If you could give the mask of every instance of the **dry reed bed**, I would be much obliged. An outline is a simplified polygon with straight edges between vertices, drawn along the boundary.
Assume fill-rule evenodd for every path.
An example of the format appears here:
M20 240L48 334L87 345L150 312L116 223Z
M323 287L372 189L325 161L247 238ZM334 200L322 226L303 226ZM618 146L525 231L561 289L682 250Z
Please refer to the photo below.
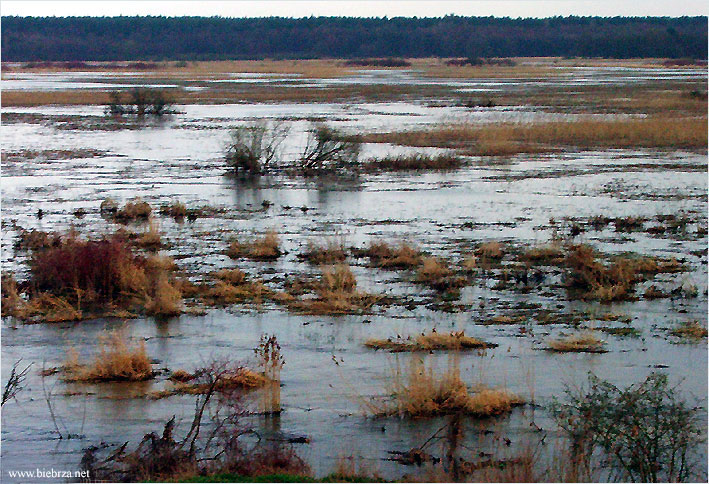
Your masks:
M482 125L466 124L433 126L428 129L363 135L363 142L384 143L423 147L435 147L457 149L472 155L506 155L558 151L562 145L583 149L592 148L707 148L707 118L696 118L651 117L643 119L628 119L601 121L585 120L561 122Z
M373 266L388 269L408 269L416 267L420 265L422 261L422 256L420 250L416 247L404 242L400 242L397 246L393 246L387 242L383 241L372 241L366 249L353 249L353 253L358 257L369 257Z
M679 324L670 330L671 335L681 338L699 340L707 338L708 331L706 327L697 321L692 322L685 322Z
M444 350L452 350L457 351L464 350L493 348L498 346L497 344L485 342L477 338L466 336L464 331L445 333L439 333L434 329L427 334L423 333L413 338L410 336L406 338L400 337L384 339L370 339L365 342L365 346L374 349L381 349L393 352L410 352Z

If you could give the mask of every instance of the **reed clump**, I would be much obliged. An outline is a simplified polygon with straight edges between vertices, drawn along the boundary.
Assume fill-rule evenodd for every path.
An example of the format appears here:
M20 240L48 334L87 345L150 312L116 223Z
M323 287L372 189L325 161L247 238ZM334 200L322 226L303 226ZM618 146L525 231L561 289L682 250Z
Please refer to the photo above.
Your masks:
M530 248L521 254L520 253L519 260L527 262L542 263L556 265L563 263L565 254L563 249L564 248L557 244L549 244Z
M358 256L362 256L369 257L372 263L376 267L391 269L408 269L416 267L421 264L422 258L420 250L416 247L405 242L401 242L395 246L384 241L372 241L367 248L356 252Z
M495 241L491 241L489 242L481 243L475 250L475 254L482 259L499 260L503 258L506 251L504 246L502 243Z
M460 168L463 164L462 159L458 156L450 153L435 155L430 155L419 153L408 155L389 156L381 158L370 159L363 166L364 171L369 173L386 172L413 171L435 171L454 170Z
M323 244L309 243L307 249L298 257L315 265L332 264L344 262L347 258L347 254L343 242L330 239Z
M605 342L596 336L594 332L590 331L582 331L577 333L571 334L556 340L551 340L547 342L548 347L546 349L550 351L561 352L576 352L603 353L607 351L605 348Z
M232 242L226 254L233 259L246 258L259 261L272 261L278 259L282 254L280 247L280 242L276 231L269 231L261 238L256 239L246 243L242 243L237 240Z
M369 309L381 299L379 296L358 291L356 278L348 266L344 265L322 267L320 280L311 286L315 289L315 297L306 296L298 300L294 297L278 298L293 310L308 314L345 314L360 313Z
M188 210L185 204L179 201L174 201L167 205L162 206L160 210L160 214L168 216L173 218L177 221L182 221L188 214Z
M454 414L461 414L477 418L485 418L504 414L510 412L514 406L520 405L524 402L515 395L503 389L495 389L480 385L471 389L461 380L457 355L450 355L447 368L442 374L419 358L411 358L405 376L398 369L390 383L389 391L393 399L391 403L377 411L376 416L396 415L412 418L423 418Z
M147 220L150 216L152 212L151 206L146 202L138 198L129 201L121 208L116 210L113 216L115 220L124 223L140 220Z
M131 347L124 331L117 330L99 336L99 351L92 362L85 364L80 363L78 352L73 348L69 350L67 359L64 365L64 380L69 381L94 382L113 381L140 381L151 379L154 375L143 341Z
M393 352L410 352L444 350L453 350L458 351L463 350L492 348L498 345L485 342L477 338L466 336L464 331L445 333L439 333L434 329L428 333L422 333L414 337L410 336L406 338L400 337L384 339L370 339L365 342L365 346L374 349L381 349Z
M421 266L418 269L416 275L416 282L426 285L437 291L443 291L460 288L466 284L466 280L461 277L456 277L445 261L436 257L423 257Z

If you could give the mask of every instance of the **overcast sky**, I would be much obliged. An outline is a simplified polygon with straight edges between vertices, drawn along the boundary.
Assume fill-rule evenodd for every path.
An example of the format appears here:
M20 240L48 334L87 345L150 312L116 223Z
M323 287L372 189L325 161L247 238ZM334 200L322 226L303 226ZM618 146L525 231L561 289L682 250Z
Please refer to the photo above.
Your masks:
M543 17L560 15L635 16L662 16L707 15L709 1L681 0L543 0L456 0L393 0L383 1L361 0L262 0L201 1L175 0L142 1L86 0L73 1L57 0L1 0L0 10L1 15L40 16L88 16L149 15L179 16L183 15L241 17L282 16L286 17L329 16L360 16L364 17L401 16L435 17L450 14L473 16Z

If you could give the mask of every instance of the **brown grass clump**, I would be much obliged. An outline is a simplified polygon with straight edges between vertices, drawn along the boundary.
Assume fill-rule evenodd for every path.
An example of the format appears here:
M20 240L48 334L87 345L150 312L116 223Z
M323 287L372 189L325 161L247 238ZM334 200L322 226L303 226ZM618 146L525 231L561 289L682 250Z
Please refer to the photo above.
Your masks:
M152 294L144 306L147 314L155 316L174 316L180 314L183 309L181 291L170 282L166 274L164 273L158 276L155 282Z
M564 252L562 247L556 244L550 244L531 248L520 255L519 259L523 261L532 262L539 262L553 264L558 264L563 262L564 258Z
M188 212L187 208L185 204L179 201L175 201L170 204L162 206L159 212L163 215L169 216L173 218L178 221L182 220L187 216Z
M320 280L313 285L317 296L313 298L307 297L300 299L285 297L277 298L294 310L308 314L346 314L359 313L367 310L381 299L378 296L357 291L357 282L355 277L348 266L342 265L323 267Z
M64 366L65 375L64 380L71 381L99 382L104 381L142 381L154 377L151 364L142 341L136 346L130 347L123 331L113 331L99 337L100 350L92 363L83 365L79 363L79 356L75 349L69 349L68 358Z
M325 245L318 245L309 241L307 250L299 256L300 258L308 261L309 263L317 265L338 263L346 261L347 256L343 241L328 240Z
M59 233L42 231L33 229L29 230L20 229L18 236L18 239L15 245L17 249L36 250L40 250L52 247L58 247L61 243L61 236Z
M505 253L504 246L500 242L494 241L484 243L480 244L475 250L476 255L481 258L496 260L502 259Z
M419 249L404 242L399 243L395 248L382 240L378 242L371 242L367 248L358 252L358 254L369 257L374 265L381 268L393 269L397 268L406 269L415 267L421 264L422 257Z
M121 208L115 212L114 218L118 221L122 223L138 220L147 220L152 212L151 206L146 202L138 198L137 198L128 202Z
M17 282L13 273L4 273L0 279L0 291L1 297L0 308L2 316L16 316L21 310L25 302L19 295Z
M465 335L464 331L445 333L436 333L435 327L429 334L422 333L414 338L410 336L406 338L399 337L395 338L389 338L385 340L379 339L370 339L365 342L365 346L375 349L381 349L388 350L392 352L409 352L443 350L453 350L480 349L496 347L498 345L491 343L487 343L476 338L470 337Z
M144 232L139 235L135 241L135 244L139 247L151 250L157 250L162 247L161 236L157 222L151 218L148 226Z
M393 403L377 412L378 416L396 415L413 418L422 418L461 413L478 418L497 416L511 411L512 407L523 403L520 398L504 390L479 386L471 392L461 378L457 358L454 354L449 360L447 370L441 374L436 373L432 367L427 367L423 360L416 358L411 358L405 380L398 370L392 382L391 392L393 396Z
M693 322L687 322L681 323L675 327L670 331L670 334L682 338L695 339L699 339L706 338L708 333L707 328L703 325L696 321Z
M247 278L246 273L238 269L224 269L219 271L215 274L218 279L223 281L229 284L236 285L240 285L244 283Z
M279 247L279 240L275 231L268 231L263 238L254 240L248 243L240 243L237 239L232 242L227 253L228 256L234 259L245 258L262 261L269 261L276 260L282 253Z
M418 270L416 276L416 281L426 285L438 291L444 291L461 287L466 283L465 279L459 277L455 277L445 261L435 257L426 257L422 259L422 265Z
M590 246L580 245L572 248L566 259L566 263L570 270L568 275L567 286L572 289L582 290L581 299L595 299L603 301L611 301L632 298L632 291L635 281L635 267L625 261L619 261L607 267L595 260L595 253Z
M555 340L550 340L546 349L550 351L561 352L578 352L603 353L607 351L604 347L605 342L597 337L592 331L583 331Z
M463 163L461 157L451 154L429 155L417 153L410 155L406 155L390 156L376 159L372 159L365 163L363 167L365 171L370 173L383 172L435 170L452 170L460 168Z

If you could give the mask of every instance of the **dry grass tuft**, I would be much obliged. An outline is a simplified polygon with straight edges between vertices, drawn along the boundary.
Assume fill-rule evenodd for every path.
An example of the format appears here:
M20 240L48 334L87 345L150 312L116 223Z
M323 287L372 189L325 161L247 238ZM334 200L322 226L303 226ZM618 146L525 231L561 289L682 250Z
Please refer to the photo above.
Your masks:
M142 381L152 378L154 374L143 341L133 347L129 347L128 341L123 331L113 331L99 337L100 350L91 364L79 364L79 356L75 349L70 349L64 368L65 373L64 380L69 381L98 382L105 381Z
M592 331L583 331L555 340L550 340L546 349L550 351L561 352L578 352L601 353L607 352L604 347L606 343L597 337Z
M279 247L279 240L275 231L268 231L263 238L254 240L248 243L240 243L237 239L232 242L227 253L228 256L234 259L245 258L262 261L269 261L276 260L282 253Z
M416 281L432 288L437 291L444 291L461 287L466 283L465 279L459 277L455 277L453 273L445 261L435 257L426 257L422 259L422 264L419 268L416 275Z
M362 256L366 256L370 258L374 266L382 268L393 269L397 268L404 269L412 268L421 264L422 257L419 249L404 242L399 243L395 248L383 240L378 242L371 242L367 249L358 251L358 255Z
M169 280L167 274L163 273L156 278L154 284L152 294L146 302L145 309L147 314L155 316L173 316L178 315L183 311L182 298L182 294L179 288L174 286Z
M157 222L150 217L148 226L144 232L139 235L135 241L135 244L139 247L155 251L162 247L161 236Z
M394 338L389 338L385 340L379 339L370 339L365 342L365 346L375 349L381 349L388 350L392 352L409 352L443 350L454 350L479 349L496 347L498 345L491 343L487 343L476 338L470 337L465 335L464 331L445 333L437 333L435 328L428 334L422 333L414 338L409 337L405 338L400 337Z
M502 243L495 241L491 241L484 243L480 244L475 250L475 254L480 258L496 260L502 259L505 253L504 247Z
M393 397L391 404L377 412L378 416L396 415L413 418L422 418L461 413L478 418L497 416L511 411L512 407L523 403L521 399L507 391L479 386L471 391L461 379L457 356L453 354L449 359L447 370L439 375L432 367L427 367L424 361L418 358L411 358L406 376L402 377L401 372L397 370L392 381L391 393Z
M681 338L696 339L702 339L707 337L708 332L706 327L697 321L692 322L685 322L681 323L673 328L669 333L673 335Z
M188 214L187 208L185 204L179 201L174 201L168 205L164 205L160 210L160 214L174 218L176 221L180 221L184 219Z
M278 300L297 312L308 314L345 314L360 313L369 309L382 298L378 296L357 291L357 282L355 277L348 266L342 265L323 267L321 277L317 283L312 285L317 295L315 298L307 297L300 299L293 297L279 297Z
M238 269L225 269L218 271L215 275L218 279L232 285L240 285L246 282L247 278L246 273Z
M128 202L121 208L115 212L114 217L117 221L124 223L137 220L147 220L150 216L152 212L151 206L146 202L138 198L137 198Z
M540 262L550 264L559 264L563 262L564 258L564 251L562 247L556 244L550 244L531 248L520 255L519 258L521 261L532 262Z
M307 250L299 256L300 258L308 261L309 263L317 265L338 263L346 261L347 256L343 241L330 239L323 245L318 245L309 241Z

